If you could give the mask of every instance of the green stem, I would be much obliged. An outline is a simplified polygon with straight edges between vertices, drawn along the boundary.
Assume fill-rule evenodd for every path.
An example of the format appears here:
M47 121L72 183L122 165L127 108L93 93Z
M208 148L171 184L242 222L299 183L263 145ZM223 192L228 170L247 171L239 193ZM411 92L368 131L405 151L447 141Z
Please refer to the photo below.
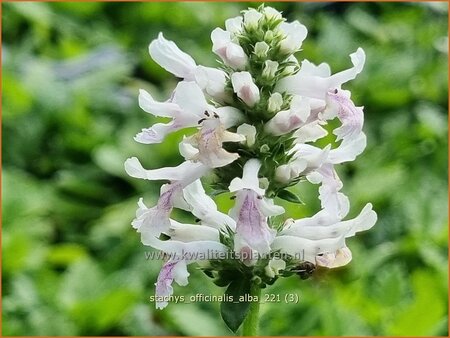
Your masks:
M257 296L258 301L251 302L249 310L245 319L243 323L243 327L242 336L258 336L259 318L259 313L261 294L261 288L257 283L253 282L251 286L250 293L253 299Z

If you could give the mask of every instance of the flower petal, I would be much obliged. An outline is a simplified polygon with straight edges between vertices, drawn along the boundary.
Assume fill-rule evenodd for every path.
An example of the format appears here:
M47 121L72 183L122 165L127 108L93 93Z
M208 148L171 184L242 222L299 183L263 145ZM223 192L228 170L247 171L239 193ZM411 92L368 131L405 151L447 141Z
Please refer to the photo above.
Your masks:
M298 21L296 20L289 23L283 22L279 25L279 29L284 33L285 37L280 43L280 51L287 53L293 53L298 50L299 50L301 46L303 41L307 35L307 28Z
M261 199L258 199L258 195L255 191L246 189L238 192L236 196L236 203L232 213L236 215L236 230L234 246L236 252L240 251L243 247L247 246L261 254L269 253L271 243L275 237L276 231L268 227L267 218L263 213L261 209Z
M275 89L277 91L285 91L289 93L324 100L328 91L334 88L339 88L344 83L353 79L362 71L365 61L365 54L362 48L358 48L356 52L350 55L353 64L352 68L342 71L331 76L325 77L314 74L308 74L308 72L300 72L296 74L280 80ZM326 66L319 70L325 74ZM311 68L308 69L310 72Z
M236 226L236 222L229 216L217 210L217 206L211 197L206 194L200 181L201 180L196 180L185 188L183 192L184 198L187 203L191 208L190 210L194 216L198 218L206 224L217 229L223 229L227 226L234 230Z
M189 273L187 270L186 262L183 260L174 261L170 260L163 265L157 279L155 292L156 300L157 298L156 307L157 309L161 309L165 308L168 304L168 299L173 293L173 289L172 284L174 280L181 286L184 286L188 284L188 279Z
M184 242L201 241L214 241L219 242L219 231L216 229L205 225L193 224L183 224L171 219L170 222L170 228L166 234L173 240Z
M155 60L161 67L178 77L189 80L193 80L193 71L195 70L196 64L192 57L180 50L174 42L165 39L162 33L159 33L158 38L152 41L149 46L149 52L153 60Z
M242 179L238 177L234 178L231 182L229 188L229 192L236 192L245 189L249 189L254 191L260 195L264 195L265 191L259 187L258 173L261 166L261 163L256 159L250 159L245 163L243 170L243 175Z
M135 157L131 157L125 161L125 170L129 176L136 178L151 180L158 180L181 181L186 182L193 181L197 178L202 176L209 169L200 163L196 163L189 161L184 162L176 167L167 167L151 170L147 170L143 168L139 160Z
M350 92L336 89L327 92L327 108L324 113L324 117L331 112L331 116L337 115L342 124L343 125L332 132L337 136L337 141L344 139L354 139L361 133L364 119L363 111L363 107L356 107L350 98Z
M243 69L247 63L248 58L241 46L231 41L231 33L220 28L217 28L212 31L211 35L211 39L213 43L213 47L212 49L215 54L221 57L225 64L235 69Z
M338 148L331 150L329 154L328 161L334 164L338 164L355 160L357 156L361 154L364 150L367 143L366 136L362 131L357 137L349 139L344 139Z
M175 117L181 113L181 109L176 103L170 102L161 102L155 101L151 95L146 91L140 88L139 93L139 106L145 111L155 116L168 117Z

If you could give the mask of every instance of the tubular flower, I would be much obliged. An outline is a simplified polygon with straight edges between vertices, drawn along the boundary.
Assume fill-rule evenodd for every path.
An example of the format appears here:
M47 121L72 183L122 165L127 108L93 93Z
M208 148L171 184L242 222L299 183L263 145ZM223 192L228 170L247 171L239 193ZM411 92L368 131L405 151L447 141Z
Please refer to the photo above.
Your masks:
M148 208L141 197L132 226L140 233L142 243L164 253L165 259L156 282L156 308L164 308L170 301L173 291L172 284L186 285L188 281L188 264L198 263L202 271L218 285L225 286L250 281L262 287L273 284L277 279L299 273L299 266L306 264L324 268L335 268L348 264L353 256L345 240L371 228L378 218L369 202L354 219L346 219L351 208L350 200L343 192L343 183L334 166L355 160L365 150L367 139L363 131L364 111L351 100L351 92L341 88L363 71L365 54L362 48L349 55L353 66L334 75L326 62L316 65L306 60L296 61L308 31L299 21L287 22L275 8L262 6L244 11L242 15L226 20L224 28L215 28L211 34L212 50L220 59L221 66L217 68L197 65L194 59L160 34L149 46L150 55L162 67L181 79L168 100L160 102L143 89L139 94L139 105L146 112L154 116L171 119L166 123L156 123L138 133L134 140L144 144L161 143L171 132L184 131L184 135L179 135L179 151L185 161L177 166L146 170L135 156L125 160L125 170L131 177L151 181L164 180L157 202ZM274 203L301 203L293 189L300 180L318 185L319 210L312 216L294 220L285 214L285 208ZM235 204L227 210L216 204L215 196L227 192ZM192 221L187 223L175 219L173 209L180 209L192 214Z

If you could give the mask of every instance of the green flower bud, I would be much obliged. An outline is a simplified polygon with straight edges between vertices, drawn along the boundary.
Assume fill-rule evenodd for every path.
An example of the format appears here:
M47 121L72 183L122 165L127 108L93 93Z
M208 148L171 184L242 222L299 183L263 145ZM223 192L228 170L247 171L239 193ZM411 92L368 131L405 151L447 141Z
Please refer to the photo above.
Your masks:
M263 68L262 76L266 79L272 79L274 78L279 66L278 62L269 60L267 60L266 62L265 60L264 70Z
M255 45L254 49L254 53L260 58L262 58L266 57L270 47L266 42L257 42Z

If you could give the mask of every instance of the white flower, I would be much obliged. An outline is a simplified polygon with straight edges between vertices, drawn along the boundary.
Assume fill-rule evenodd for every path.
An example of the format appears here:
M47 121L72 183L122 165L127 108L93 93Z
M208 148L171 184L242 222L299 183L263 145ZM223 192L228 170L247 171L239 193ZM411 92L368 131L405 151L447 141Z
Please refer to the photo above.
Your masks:
M337 116L343 125L332 132L337 136L337 141L344 139L354 139L362 132L363 120L363 107L356 107L350 98L350 92L342 90L335 89L327 92L326 97L327 107L323 114L324 118L329 119Z
M276 90L281 92L285 91L289 93L324 100L329 90L340 87L344 83L354 79L362 71L365 61L365 54L362 48L358 48L356 52L350 55L353 67L330 76L329 73L329 66L324 64L313 68L309 62L303 62L301 69L297 74L287 77L279 81L276 87Z
M265 129L272 134L277 136L285 134L290 132L296 129L305 124L311 112L311 108L310 105L309 100L310 99L295 95L292 100L290 105L290 109L288 110L278 112L270 121L266 123Z
M191 162L185 162L177 167L156 169L152 170L145 170L137 158L133 157L126 160L125 165L125 169L128 175L136 178L152 180L170 180L171 184L166 184L161 187L161 193L156 206L149 208L144 204L142 198L139 200L135 218L132 223L133 227L143 236L145 234L157 237L162 233L166 233L170 226L170 215L175 204L180 208L186 209L187 205L182 200L182 192L183 188L205 174L209 167Z
M260 99L260 95L258 87L255 84L249 72L236 72L231 75L231 80L234 91L237 95L247 106L252 107L257 103L258 103Z
M368 230L376 223L377 217L376 213L372 210L372 206L369 202L357 217L343 222L340 218L324 209L312 217L300 219L292 222L286 227L274 241L272 245L273 250L279 249L283 252L294 256L300 254L305 260L315 264L317 259L318 265L329 267L334 267L341 266L349 262L351 258L351 253L349 254L345 245L345 238L352 237L358 232Z
M190 153L186 160L199 161L211 168L223 167L239 158L239 155L235 153L230 153L223 149L222 144L224 142L240 142L245 140L245 137L241 135L227 131L220 122L219 115L213 115L203 119L200 130L195 134L184 139L182 143L189 144L199 151L195 153Z
M258 252L260 254L267 254L270 250L270 245L275 237L276 231L268 226L267 217L282 214L284 211L283 207L275 206L272 201L268 200L263 197L265 191L259 187L258 172L261 165L259 161L255 159L250 159L244 166L242 178L234 178L230 184L229 190L236 193L236 200L235 205L230 212L232 216L236 221L235 247L235 251L239 252L243 249L248 251L248 249Z
M194 59L186 53L180 50L175 43L164 38L163 34L159 33L158 38L152 41L149 46L149 52L153 60L166 70L178 77L188 81L196 81L202 90L216 99L223 99L225 96L225 85L226 79L225 74L223 71L213 68L196 65Z
M338 176L332 164L328 163L324 164L313 173L306 177L314 183L321 183L319 190L319 199L320 199L322 208L326 209L342 218L348 213L350 207L348 197L339 191L343 188L342 182Z
M241 32L242 28L243 18L242 16L239 16L225 20L225 26L227 31L233 34L237 34Z
M178 197L181 193L181 187L178 183L173 185L166 185L161 188L161 196L156 206L149 208L145 205L142 198L139 199L138 204L138 208L136 212L136 218L131 222L134 229L141 233L145 232L157 237L162 233L166 233L169 229L170 225L170 214L173 208L174 199Z
M301 46L303 41L307 35L307 28L298 21L294 21L290 23L283 22L279 26L279 28L283 33L285 37L280 43L280 50L285 53L293 53L299 50Z
M144 129L135 136L135 140L140 143L149 144L158 143L162 142L166 135L172 132L185 128L197 126L199 121L204 115L204 111L211 111L212 107L207 103L203 93L199 86L193 82L187 82L183 81L178 84L174 92L173 97L170 101L164 102L156 102L149 93L140 89L139 98L139 105L145 111L155 116L172 118L172 121L168 123L155 123L152 127Z
M211 35L211 39L213 43L213 47L212 49L215 54L221 57L225 64L235 69L239 70L244 69L247 63L248 58L241 46L231 41L231 33L220 28L217 28L212 31Z

